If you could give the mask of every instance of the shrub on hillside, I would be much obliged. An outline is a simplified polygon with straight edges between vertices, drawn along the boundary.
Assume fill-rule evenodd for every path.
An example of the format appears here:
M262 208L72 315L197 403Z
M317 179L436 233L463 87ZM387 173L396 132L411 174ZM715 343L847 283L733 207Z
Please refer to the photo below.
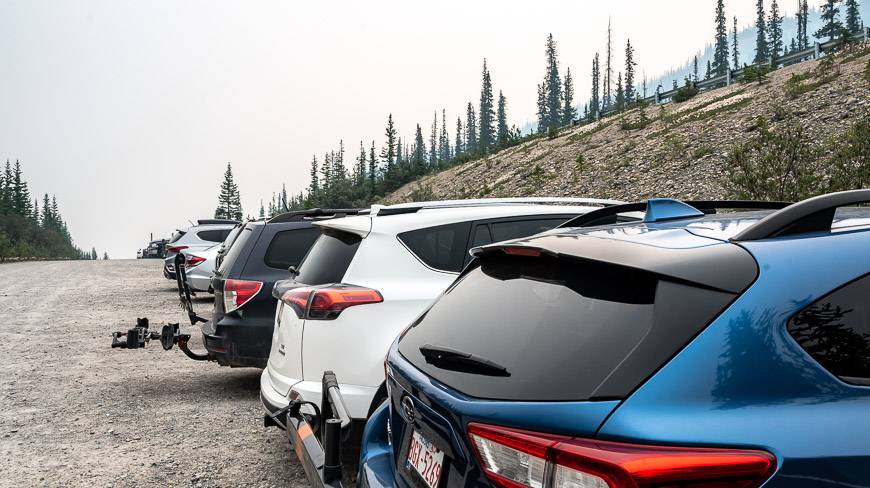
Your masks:
M870 188L870 124L866 121L858 121L845 135L842 140L837 142L831 160L831 191L837 191L864 188Z
M699 89L692 84L688 83L677 90L677 92L673 95L672 100L676 103L681 103L686 101L694 97L699 94Z
M771 70L768 66L762 65L745 66L743 75L740 81L743 83L751 83L756 82L761 84L767 81L767 75Z
M868 60L865 67L864 72L864 78L869 84L870 82L870 60Z

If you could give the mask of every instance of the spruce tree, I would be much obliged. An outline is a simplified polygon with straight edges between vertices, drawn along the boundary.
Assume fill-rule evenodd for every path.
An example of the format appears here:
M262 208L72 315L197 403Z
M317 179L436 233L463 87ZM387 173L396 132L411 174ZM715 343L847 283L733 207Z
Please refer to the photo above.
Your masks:
M800 3L799 31L798 44L799 49L803 50L809 48L808 20L809 13L808 0L802 0Z
M438 123L437 110L434 113L433 121L430 134L430 142L428 163L431 168L437 167L439 159L438 156L438 147L437 143L438 131Z
M732 66L734 70L739 69L740 65L739 58L740 54L739 52L738 31L737 18L736 15L733 19L732 38L732 48L731 52L732 60Z
M591 96L590 101L589 116L593 119L597 119L598 117L601 106L600 97L600 76L599 55L597 52L593 59L591 77L592 77Z
M617 85L615 101L615 107L617 111L621 112L625 110L626 102L625 93L623 85L623 80L621 71L619 72L617 81Z
M698 57L696 54L693 59L693 79L696 81L700 80L699 79Z
M858 0L845 0L846 16L846 20L845 27L851 32L855 32L861 29L862 25L859 9Z
M355 185L360 188L364 188L366 184L367 175L366 175L368 164L366 150L363 142L361 139L360 144L360 150L359 155L357 158L357 167L355 177Z
M32 215L32 205L30 197L30 193L26 181L24 181L20 163L17 159L12 172L11 201L12 213L24 217L28 217Z
M768 37L763 0L757 0L756 41L755 57L753 63L756 64L760 64L768 62L770 55L767 39Z
M454 151L455 156L458 157L465 154L465 145L464 147L465 137L461 117L457 117L456 130L455 136Z
M319 177L318 179L319 172L317 158L315 154L312 158L310 169L310 181L309 185L308 192L310 198L317 198L319 191Z
M781 57L784 45L782 27L783 17L780 13L777 0L773 0L771 6L768 22L768 33L769 39L768 46L770 56L775 59Z
M265 213L265 209L263 204L263 200L261 198L260 203L260 207L259 211L258 218L262 219L265 218L266 214Z
M465 145L465 149L466 153L473 156L479 153L477 134L477 117L473 106L470 101L467 106L467 115L465 127L466 138Z
M391 173L393 169L393 166L396 155L395 153L396 137L397 132L396 131L391 112L388 116L387 125L385 130L386 144L381 151L381 160L385 163L387 172Z
M827 36L829 41L833 41L838 34L842 31L843 25L839 18L839 5L840 0L828 0L822 5L821 17L823 25L815 34L816 38L821 39Z
M439 140L439 147L440 159L445 163L452 158L449 135L446 120L446 109L442 109L442 115L441 132Z
M369 196L377 195L377 187L378 171L378 161L376 155L375 143L373 139L369 153L367 177L368 177L368 192Z
M612 60L612 31L610 18L608 21L606 46L605 61L605 69L603 77L603 88L602 111L606 112L611 108L612 100L612 77L613 73Z
M413 154L411 159L412 173L415 177L421 175L425 172L426 158L426 149L420 125L416 124L416 130Z
M566 72L563 88L563 105L561 110L563 119L561 120L560 125L564 126L571 125L577 116L573 98L574 94L573 81L571 75L570 68L568 68Z
M497 128L496 143L499 148L503 148L508 145L510 138L510 130L507 123L507 116L506 99L501 90L498 95L496 124Z
M479 132L478 143L478 148L481 154L488 153L492 148L495 142L495 120L493 90L490 73L487 67L486 60L484 60L482 75L482 80L478 118L478 128Z
M635 85L635 69L636 63L634 59L634 49L629 39L627 40L625 52L625 74L624 85L625 99L628 104L632 103L637 96Z
M726 18L724 10L724 0L717 0L715 20L714 53L713 58L712 69L716 76L725 75L730 68L728 59L729 53L727 38Z
M562 91L561 80L558 68L558 60L556 44L551 33L549 35L546 44L546 59L547 67L543 85L544 91L544 99L546 110L544 133L545 132L559 127L562 121Z
M713 74L711 61L709 60L708 59L707 64L705 76L705 79L709 79L711 78ZM675 85L676 87L676 80L674 80Z
M545 89L543 84L537 84L537 131L543 134L546 130L547 122L548 118L547 113L546 98Z

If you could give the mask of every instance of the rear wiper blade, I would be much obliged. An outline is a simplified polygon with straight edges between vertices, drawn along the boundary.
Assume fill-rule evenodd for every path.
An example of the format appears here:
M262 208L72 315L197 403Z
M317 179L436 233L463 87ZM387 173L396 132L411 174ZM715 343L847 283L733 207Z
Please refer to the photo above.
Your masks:
M510 374L505 367L487 359L465 352L441 346L426 344L418 348L428 363L441 369L491 376L509 377Z

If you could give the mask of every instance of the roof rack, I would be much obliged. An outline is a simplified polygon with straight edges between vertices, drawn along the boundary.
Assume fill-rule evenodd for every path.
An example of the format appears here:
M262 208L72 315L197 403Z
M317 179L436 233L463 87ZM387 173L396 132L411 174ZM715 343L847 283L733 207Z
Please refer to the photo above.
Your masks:
M682 201L674 199L651 199L645 202L639 202L605 207L577 217L562 224L559 228L580 227L587 227L616 224L622 222L635 222L639 220L647 222L654 222L675 219L697 217L703 214L714 214L720 209L765 210L779 210L790 206L791 202L742 200L698 200ZM624 218L619 215L633 212L645 212L644 219Z
M750 241L813 232L830 231L837 208L864 203L870 203L870 189L862 189L832 193L811 198L804 200L765 217L732 238L733 241Z
M622 204L623 202L616 200L584 198L556 197L532 197L520 198L492 198L436 201L424 202L415 202L385 206L372 206L371 215L385 216L414 213L424 209L460 208L507 205L534 205L557 204L567 204L587 206L606 206Z
M197 219L197 225L205 225L226 224L239 224L240 222L236 220L228 219Z
M302 221L306 219L321 217L342 217L348 215L355 215L359 213L360 209L328 209L314 208L314 209L286 212L266 220L266 223L278 223Z

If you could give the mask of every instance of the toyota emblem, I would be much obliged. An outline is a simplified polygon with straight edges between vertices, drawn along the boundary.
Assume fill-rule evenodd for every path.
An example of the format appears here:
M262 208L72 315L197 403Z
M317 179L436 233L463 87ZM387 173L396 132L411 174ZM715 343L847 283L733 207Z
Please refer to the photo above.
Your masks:
M402 408L402 412L404 417L406 421L411 422L416 422L417 415L413 400L410 396L405 396L402 400L401 404Z

